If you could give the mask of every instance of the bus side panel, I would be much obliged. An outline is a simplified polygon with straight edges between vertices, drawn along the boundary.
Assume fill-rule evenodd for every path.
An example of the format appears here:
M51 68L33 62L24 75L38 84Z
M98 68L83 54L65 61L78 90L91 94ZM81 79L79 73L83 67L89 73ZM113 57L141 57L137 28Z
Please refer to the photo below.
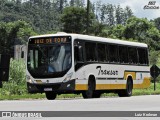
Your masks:
M91 63L82 67L78 70L76 72L76 89L74 90L87 90L88 88L88 79L90 75L93 75L95 77L96 83L96 90L102 90L119 89L125 89L126 85L126 80L123 79L124 73L124 71L120 66L116 67L118 65L104 64L99 64Z
M75 90L87 90L88 88L88 81L89 75L94 75L96 80L96 90L111 90L126 89L126 85L128 76L131 76L133 81L133 88L146 88L150 86L150 82L149 67L145 66L141 66L123 65L105 64L88 64L84 66L83 66L78 70L76 72L76 78L77 78L76 82L76 86ZM117 74L113 71L118 71ZM96 68L98 67L96 66L102 66L100 67Z
M140 81L142 82L134 82L133 88L148 88L151 84L150 80L151 81L150 73L141 72L137 72L136 75L137 76L136 79L138 81L142 80Z

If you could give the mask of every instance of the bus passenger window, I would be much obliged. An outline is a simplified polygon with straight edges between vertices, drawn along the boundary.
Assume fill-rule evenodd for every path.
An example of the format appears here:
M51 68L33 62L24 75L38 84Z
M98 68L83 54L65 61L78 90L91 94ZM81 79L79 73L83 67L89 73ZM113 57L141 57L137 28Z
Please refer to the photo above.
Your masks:
M104 62L106 61L106 55L105 44L99 44L101 43L97 44L98 52L98 60Z
M125 46L119 46L119 57L120 63L124 64L122 63L128 63L128 56L127 47Z
M85 50L86 54L86 60L90 62L95 61L97 61L96 52L96 43L86 42L85 44L85 48L86 52Z
M75 71L76 71L81 67L84 65L84 56L83 51L84 53L83 48L83 41L77 40L75 40L74 45L74 60L75 64L74 62L75 67Z
M148 49L145 49L146 60L146 64L149 65L149 61L148 54Z
M134 47L130 47L128 48L129 58L129 63L132 64L137 64L138 62L137 50L138 49Z
M109 62L109 57L108 48L108 44L104 45L107 46L105 48L106 58L106 62Z
M146 49L142 48L138 48L139 62L141 64L148 64L148 57Z
M115 45L108 45L109 55L109 61L112 62L117 62L118 60L117 54L118 52L118 47Z
M75 62L79 61L83 61L83 51L82 46L78 45L80 46L76 45L78 46L74 46L74 50Z

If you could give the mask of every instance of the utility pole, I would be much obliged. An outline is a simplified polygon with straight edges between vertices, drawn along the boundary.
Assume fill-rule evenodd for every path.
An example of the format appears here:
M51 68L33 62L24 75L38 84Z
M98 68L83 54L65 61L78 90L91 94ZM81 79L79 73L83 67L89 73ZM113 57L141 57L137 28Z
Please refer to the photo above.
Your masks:
M89 8L90 2L91 1L87 0L87 24L86 33L89 34L89 29L88 31L89 27Z

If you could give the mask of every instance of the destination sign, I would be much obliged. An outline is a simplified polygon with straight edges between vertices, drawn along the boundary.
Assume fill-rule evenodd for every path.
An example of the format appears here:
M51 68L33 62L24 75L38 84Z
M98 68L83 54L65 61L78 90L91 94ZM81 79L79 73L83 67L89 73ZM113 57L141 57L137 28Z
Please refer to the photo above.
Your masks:
M71 37L67 36L63 37L52 37L38 38L32 38L29 40L29 44L47 44L60 43L66 43L71 42Z

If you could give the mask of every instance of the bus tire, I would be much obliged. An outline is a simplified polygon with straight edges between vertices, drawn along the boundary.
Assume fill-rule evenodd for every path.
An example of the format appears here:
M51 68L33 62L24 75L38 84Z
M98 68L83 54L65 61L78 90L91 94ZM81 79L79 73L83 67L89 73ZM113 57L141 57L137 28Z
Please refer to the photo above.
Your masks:
M121 97L128 97L132 96L133 83L134 82L130 79L127 80L126 89L124 90L122 90L118 92L118 96Z
M88 86L88 90L82 92L82 95L84 99L86 99L93 98L95 87L95 81L94 77L89 77Z
M101 97L101 93L95 91L93 94L93 98L100 98Z
M52 100L56 99L57 94L52 92L46 92L45 95L46 93L46 97L48 100Z

